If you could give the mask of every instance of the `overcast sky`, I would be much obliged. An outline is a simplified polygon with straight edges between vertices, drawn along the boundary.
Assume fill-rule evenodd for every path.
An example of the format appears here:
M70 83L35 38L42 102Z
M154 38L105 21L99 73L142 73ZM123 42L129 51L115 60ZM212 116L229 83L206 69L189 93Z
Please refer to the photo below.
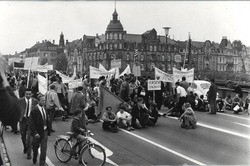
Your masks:
M199 41L211 40L219 43L224 35L230 40L241 40L246 46L250 46L250 2L210 1L197 2L183 1L116 1L116 8L119 18L125 30L131 34L141 34L148 30L155 28L158 35L165 35L162 27L167 26L171 27L170 32L170 37L176 40L186 40L190 31L192 40ZM37 41L48 40L54 40L58 45L60 33L63 32L65 40L67 39L70 41L81 38L84 34L89 35L104 34L114 11L115 4L114 1L69 1L71 2L59 1L46 2L38 1L31 1L19 2L6 1L0 3L0 53L5 54L14 54L15 51L20 52L33 46Z

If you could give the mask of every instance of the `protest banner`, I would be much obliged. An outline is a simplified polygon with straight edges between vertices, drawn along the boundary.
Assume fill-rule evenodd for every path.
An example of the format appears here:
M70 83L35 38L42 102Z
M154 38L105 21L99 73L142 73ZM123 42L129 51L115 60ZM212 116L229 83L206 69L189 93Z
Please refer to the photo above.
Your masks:
M121 59L114 59L112 60L111 61L111 68L121 68Z
M38 78L37 76L38 80L38 86L39 92L41 92L44 96L46 94L47 90L47 79L38 73Z
M29 70L36 71L37 69L39 57L33 57L29 58L25 58L24 67L25 70Z
M65 83L67 83L71 80L73 80L73 78L67 76L56 70L56 74L57 74L62 78L62 82Z
M156 67L155 68L155 79L158 77L160 77L159 80L165 82L173 82L173 75L171 74L165 73L165 72L161 70Z
M133 74L136 76L141 76L141 70L140 66L133 66Z
M159 80L148 80L148 84L147 87L148 85L148 90L161 90L161 81Z
M194 68L186 71L184 70L182 71L175 68L173 68L173 71L174 83L178 82L176 81L181 81L182 79L182 77L186 77L186 81L190 83L192 83L194 79Z
M89 65L90 71L90 78L97 79L101 76L106 76L110 74L115 74L115 71L104 71L94 67L90 66Z
M13 65L14 69L24 69L24 63L16 62L14 62Z
M53 65L49 65L45 64L46 65L38 65L36 70L34 71L43 72L48 72L48 70L53 70Z
M99 69L105 71L107 71L103 65L99 63Z
M82 83L81 79L76 79L78 80L70 80L68 83L69 90L70 89L74 89L82 85Z

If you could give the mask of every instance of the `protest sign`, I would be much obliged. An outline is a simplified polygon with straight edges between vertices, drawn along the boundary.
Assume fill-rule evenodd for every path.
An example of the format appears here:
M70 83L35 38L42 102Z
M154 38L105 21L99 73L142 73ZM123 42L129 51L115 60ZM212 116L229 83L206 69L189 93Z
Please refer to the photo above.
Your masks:
M161 81L157 80L148 80L148 90L161 90Z

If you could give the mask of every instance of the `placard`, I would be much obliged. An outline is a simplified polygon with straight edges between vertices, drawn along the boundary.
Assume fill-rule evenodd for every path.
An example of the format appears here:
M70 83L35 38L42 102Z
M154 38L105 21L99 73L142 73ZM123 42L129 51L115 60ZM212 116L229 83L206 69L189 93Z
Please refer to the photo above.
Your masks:
M148 80L148 90L161 90L161 81L157 80Z

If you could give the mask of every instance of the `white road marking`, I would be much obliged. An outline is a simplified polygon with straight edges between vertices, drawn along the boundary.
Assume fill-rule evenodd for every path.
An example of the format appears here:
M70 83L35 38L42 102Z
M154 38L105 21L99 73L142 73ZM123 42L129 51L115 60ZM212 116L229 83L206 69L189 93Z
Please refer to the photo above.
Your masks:
M245 138L250 139L250 136L248 135L243 134L235 132L220 128L216 127L201 123L198 122L197 125L200 126L208 128L219 131L229 134L234 135ZM178 118L176 117L166 116L166 118L168 118L178 120Z
M241 123L234 122L234 123L245 127L250 128L250 125L241 124Z
M55 166L47 156L46 157L46 162L48 166ZM40 148L39 146L38 153L40 156ZM39 163L39 158L38 161Z
M224 113L221 113L217 112L217 114L231 117L240 119L249 120L250 120L250 118L246 117L236 116L238 115L232 115Z
M152 141L142 137L126 130L122 129L119 129L133 136L145 141L158 147L164 150L174 154L185 159L190 161L196 164L201 165L207 165L201 162L191 158L187 156L177 152L173 150L163 146Z

